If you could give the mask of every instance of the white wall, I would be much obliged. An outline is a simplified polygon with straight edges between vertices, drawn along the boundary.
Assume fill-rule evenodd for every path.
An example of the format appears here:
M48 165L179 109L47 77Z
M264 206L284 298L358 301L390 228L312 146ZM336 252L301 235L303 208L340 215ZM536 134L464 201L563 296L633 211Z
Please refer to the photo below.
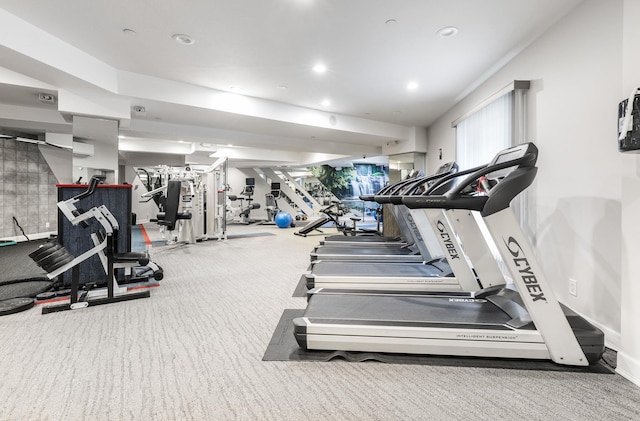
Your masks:
M124 176L125 182L132 184L132 212L136 214L136 223L138 224L149 223L150 220L156 218L160 210L153 199L149 200L149 198L142 198L142 194L146 193L147 189L140 179L135 169L130 166L125 166Z
M622 172L622 242L621 248L622 262L621 276L622 280L621 297L621 349L618 355L617 371L640 386L640 307L637 303L637 298L640 293L640 269L638 265L638 259L640 255L640 226L638 219L640 212L640 155L634 154L620 154L620 165ZM638 42L640 38L640 27L637 23L640 18L640 3L636 0L625 0L623 17L623 69L622 76L623 80L621 96L627 97L632 89L640 86L640 56L638 52Z
M622 0L603 1L587 0L542 36L429 128L428 170L432 171L439 165L438 150L442 147L442 163L455 159L455 135L451 122L515 79L532 80L531 88L527 96L527 140L535 142L540 151L537 180L529 190L533 238L538 256L559 300L596 323L605 331L608 346L620 348L621 264L621 172L616 140L617 104L621 100L622 50ZM568 294L569 278L577 280L577 298Z
M115 120L109 120L96 118L73 116L73 133L74 137L91 140L87 141L94 146L94 152L92 156L82 158L78 157L74 157L74 166L88 169L87 178L95 174L104 172L107 177L106 183L111 184L117 183L119 179L118 174L118 165L119 161L118 152L118 122ZM83 177L83 181L88 180Z

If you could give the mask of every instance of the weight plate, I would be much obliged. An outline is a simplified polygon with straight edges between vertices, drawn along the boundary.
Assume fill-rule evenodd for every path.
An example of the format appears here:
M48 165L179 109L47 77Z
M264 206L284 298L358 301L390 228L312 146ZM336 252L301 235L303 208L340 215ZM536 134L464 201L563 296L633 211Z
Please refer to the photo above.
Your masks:
M13 299L1 300L0 303L0 316L12 314L19 312L24 311L34 306L34 299L30 298L11 298Z

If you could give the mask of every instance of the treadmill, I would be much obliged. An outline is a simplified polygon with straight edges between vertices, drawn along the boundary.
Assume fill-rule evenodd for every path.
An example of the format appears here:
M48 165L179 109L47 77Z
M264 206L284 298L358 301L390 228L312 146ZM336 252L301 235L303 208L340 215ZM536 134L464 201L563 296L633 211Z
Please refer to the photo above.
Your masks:
M320 245L360 245L364 244L368 246L390 244L403 245L407 243L407 238L412 241L409 229L406 225L405 218L400 217L396 209L392 208L391 209L402 233L400 237L392 237L368 234L352 236L342 235L336 235L328 236L320 241ZM376 197L399 194L399 192L408 187L414 185L416 181L422 179L419 171L414 171L405 178L405 179L383 188L374 195L361 195L359 199L370 202L376 201ZM441 166L434 175L443 176L457 171L457 164L451 162Z
M504 277L471 211L465 210L411 209L417 227L422 228L422 237L432 236L431 243L439 243L439 253L430 253L434 246L423 251L423 258L428 254L443 256L438 258L415 263L403 262L398 263L390 262L327 261L321 260L314 263L310 271L303 275L308 289L319 288L365 290L442 291L474 291L487 287L504 283ZM433 176L419 181L426 185L436 180L424 194L436 194L444 188L450 188L458 175L451 174L446 177ZM389 203L396 202L404 211L410 211L403 205L400 196L376 196L377 201ZM465 170L460 175L469 174L482 167ZM416 193L418 185L410 189L405 193ZM443 250L447 252L448 258L444 257Z
M328 244L317 246L311 251L310 256L312 264L318 261L357 261L374 262L419 263L431 259L431 255L424 243L422 231L424 228L414 220L414 216L405 206L393 207L396 218L407 239L407 243L391 243L373 244L369 243L361 244Z
M407 244L399 243L368 243L348 244L344 242L337 244L333 242L317 246L310 254L311 262L322 261L354 261L396 263L421 263L432 260L432 253L428 247L437 243L435 234L427 229L425 224L419 223L416 219L422 218L421 214L410 211L400 202L399 205L392 208L397 221L408 239ZM382 195L375 195L374 199L380 204L391 203L390 198L395 197L399 194L409 194L426 185L448 178L457 171L457 164L449 163L442 166L436 174L429 176L396 184L398 187Z
M503 150L483 169L464 177L458 186L441 196L407 196L402 201L410 208L438 208L476 210L481 214L513 281L510 285L492 287L473 293L405 293L313 291L303 317L293 319L294 334L299 345L305 349L427 354L438 355L532 359L548 359L563 365L586 366L599 360L604 352L604 334L580 316L558 302L536 258L509 205L512 199L532 183L536 173L537 148L531 142ZM482 182L482 177L497 177L496 173L509 167L517 167L485 195L464 198L460 193L465 188Z

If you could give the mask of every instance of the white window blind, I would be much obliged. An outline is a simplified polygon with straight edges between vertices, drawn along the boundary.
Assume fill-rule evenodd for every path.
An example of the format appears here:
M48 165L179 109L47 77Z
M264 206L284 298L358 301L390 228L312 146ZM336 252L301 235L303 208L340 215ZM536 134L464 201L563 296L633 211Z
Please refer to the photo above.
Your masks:
M487 163L501 150L513 145L512 135L513 131L513 92L508 92L465 118L457 122L456 129L456 161L460 169L466 169Z
M467 113L456 120L452 124L456 131L456 161L460 169L467 169L488 163L498 152L511 146L525 142L525 101L524 94L529 87L529 81L515 81L499 92L487 99ZM531 238L531 232L527 228L532 222L532 218L527 208L527 190L512 202L512 207L524 230ZM474 214L481 230L487 239L497 259L498 255L481 218Z

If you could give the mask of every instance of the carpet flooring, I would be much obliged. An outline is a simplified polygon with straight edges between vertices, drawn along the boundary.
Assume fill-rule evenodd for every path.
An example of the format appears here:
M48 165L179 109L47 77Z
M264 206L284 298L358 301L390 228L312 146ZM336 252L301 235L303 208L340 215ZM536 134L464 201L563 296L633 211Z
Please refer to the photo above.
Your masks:
M229 234L244 236L232 241L206 241L198 244L150 247L151 258L165 269L165 277L149 298L42 316L40 306L0 318L0 373L0 420L333 420L623 420L640 419L640 388L616 374L575 371L532 370L517 368L345 361L342 357L324 361L262 361L285 310L304 310L305 298L291 296L309 262L309 252L319 238L293 236L294 229L261 226L229 226ZM148 226L150 240L161 240ZM274 235L262 236L244 235L266 231Z

